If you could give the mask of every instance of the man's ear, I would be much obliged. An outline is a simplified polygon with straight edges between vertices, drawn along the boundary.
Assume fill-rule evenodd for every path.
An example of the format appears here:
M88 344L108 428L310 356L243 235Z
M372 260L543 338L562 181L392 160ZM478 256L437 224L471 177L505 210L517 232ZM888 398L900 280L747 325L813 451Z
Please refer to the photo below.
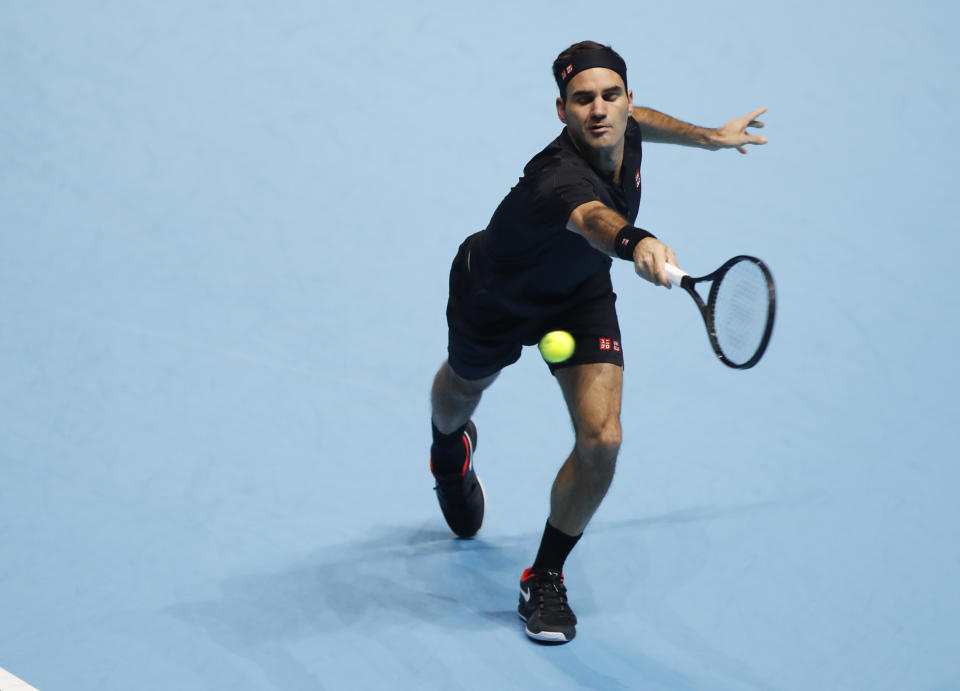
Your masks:
M567 124L565 108L565 104L562 98L558 97L556 101L556 105L558 117L562 123Z

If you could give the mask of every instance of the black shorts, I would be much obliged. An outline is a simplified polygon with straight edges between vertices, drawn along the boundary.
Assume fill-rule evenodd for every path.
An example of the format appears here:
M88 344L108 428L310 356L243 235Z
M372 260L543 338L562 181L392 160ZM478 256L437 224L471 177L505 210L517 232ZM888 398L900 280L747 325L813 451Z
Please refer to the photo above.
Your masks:
M623 367L623 359L620 330L615 307L616 296L612 289L609 271L601 271L583 282L574 293L553 309L548 305L538 305L535 310L513 310L504 298L493 291L478 289L467 268L468 242L464 242L454 260L450 274L450 294L447 306L448 338L448 360L454 371L464 379L480 379L494 374L520 358L523 346L537 344L543 335L554 330L565 330L574 337L576 348L572 357L561 363L548 365L552 374L561 368L583 364L608 363Z

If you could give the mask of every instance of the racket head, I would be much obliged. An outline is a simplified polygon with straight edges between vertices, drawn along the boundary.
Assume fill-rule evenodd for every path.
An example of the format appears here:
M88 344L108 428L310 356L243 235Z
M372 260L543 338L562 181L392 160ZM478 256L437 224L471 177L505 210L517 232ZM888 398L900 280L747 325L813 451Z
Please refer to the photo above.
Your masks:
M758 258L746 255L739 255L729 260L711 274L691 282L712 281L707 301L702 310L712 348L720 360L727 366L737 369L747 369L753 367L762 357L769 343L773 329L776 307L776 291L772 275L768 267Z

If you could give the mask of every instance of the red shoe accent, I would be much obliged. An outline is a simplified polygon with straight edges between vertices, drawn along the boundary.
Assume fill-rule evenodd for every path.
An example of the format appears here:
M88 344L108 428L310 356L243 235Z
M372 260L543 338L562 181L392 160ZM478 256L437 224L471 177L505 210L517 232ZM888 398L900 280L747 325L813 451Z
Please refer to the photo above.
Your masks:
M465 449L465 454L466 458L462 468L461 475L465 476L469 467L471 454L470 443L466 432L463 433L462 438ZM432 456L430 458L430 471L435 477L434 462Z
M470 446L468 438L465 432L462 437L464 444L465 448L465 452L466 458L462 470L462 476L465 476L469 466L470 460Z
M522 582L528 580L528 578L536 578L536 574L533 569L533 567L528 567L530 568L525 569L522 575L521 580ZM564 576L561 572L560 578L561 576L561 582L565 581L564 580Z

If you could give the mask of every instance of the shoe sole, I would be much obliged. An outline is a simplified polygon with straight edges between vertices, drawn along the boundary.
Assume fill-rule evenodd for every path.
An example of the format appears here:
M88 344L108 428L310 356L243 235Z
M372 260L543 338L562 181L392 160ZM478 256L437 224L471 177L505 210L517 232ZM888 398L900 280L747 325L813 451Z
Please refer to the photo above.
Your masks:
M483 523L485 519L486 507L486 498L485 489L479 477L477 477L477 482L481 490L481 494L483 498L484 511L481 520L480 526L478 526L477 531L478 533L482 529Z
M468 535L463 535L457 534L454 530L454 534L457 539L466 540L472 539L482 528L485 519L486 499L485 490L478 476L476 479L481 491L481 494L483 498L484 508L484 513L481 518L481 522L476 531Z
M556 643L566 643L571 641L575 637L575 633L568 638L564 633L547 631L535 632L531 631L528 627L525 627L525 632L528 637L539 642ZM518 615L525 623L528 619L518 612Z
M463 539L469 539L476 535L482 528L485 519L486 507L486 498L485 489L478 475L476 477L477 482L480 487L483 500L484 512L476 532L466 538L460 538ZM469 424L473 426L474 435L471 437L468 432L467 435L470 443L471 469L473 456L475 455L478 444L478 436L475 425L472 420L469 420Z

